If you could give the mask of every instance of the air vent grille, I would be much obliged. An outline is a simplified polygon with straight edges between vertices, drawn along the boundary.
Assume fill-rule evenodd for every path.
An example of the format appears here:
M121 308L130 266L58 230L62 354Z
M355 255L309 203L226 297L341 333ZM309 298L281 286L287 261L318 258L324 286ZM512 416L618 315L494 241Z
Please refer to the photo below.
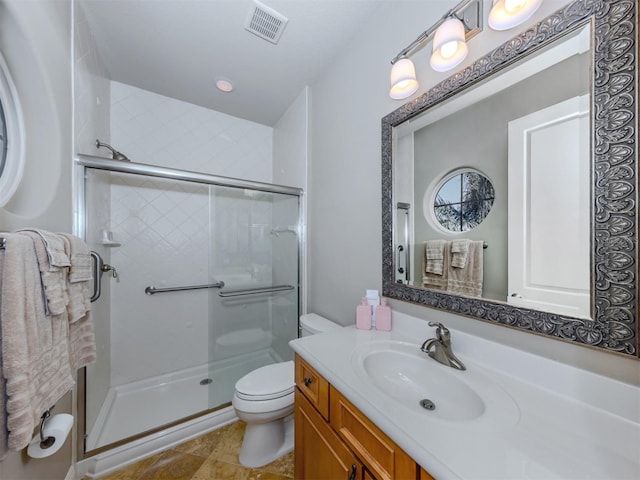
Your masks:
M254 34L272 43L277 44L283 32L288 20L285 16L261 3L255 0L245 23L245 29Z

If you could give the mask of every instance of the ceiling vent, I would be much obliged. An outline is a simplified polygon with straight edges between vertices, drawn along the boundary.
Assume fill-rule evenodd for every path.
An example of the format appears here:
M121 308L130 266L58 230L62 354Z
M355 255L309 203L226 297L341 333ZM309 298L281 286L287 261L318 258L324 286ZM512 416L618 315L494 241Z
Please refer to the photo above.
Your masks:
M245 23L245 29L254 34L272 43L277 44L281 36L288 21L286 17L256 0L254 2Z

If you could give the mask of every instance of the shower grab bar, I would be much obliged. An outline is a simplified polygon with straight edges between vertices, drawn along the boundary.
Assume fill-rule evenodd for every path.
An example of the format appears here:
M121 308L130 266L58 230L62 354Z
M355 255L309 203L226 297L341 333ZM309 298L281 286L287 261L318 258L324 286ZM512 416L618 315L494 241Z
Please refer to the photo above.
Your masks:
M145 288L145 294L152 295L158 293L172 292L177 291L194 290L198 289L219 288L223 288L226 284L222 281L210 284L195 285L178 287L158 288L154 286L149 286Z
M221 297L232 297L237 296L257 294L274 292L292 290L296 288L291 285L275 285L277 286L267 287L246 289L242 289L226 291L222 291L217 294Z

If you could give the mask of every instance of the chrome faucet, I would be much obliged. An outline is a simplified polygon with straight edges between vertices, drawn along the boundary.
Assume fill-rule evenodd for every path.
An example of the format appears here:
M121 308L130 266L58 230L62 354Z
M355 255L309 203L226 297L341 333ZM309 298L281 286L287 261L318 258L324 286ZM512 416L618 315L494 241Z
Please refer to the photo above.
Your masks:
M466 370L466 368L462 362L453 354L451 347L451 337L450 332L442 323L428 322L429 326L436 327L436 338L432 338L425 341L422 345L421 350L429 355L430 357L443 364L459 370Z

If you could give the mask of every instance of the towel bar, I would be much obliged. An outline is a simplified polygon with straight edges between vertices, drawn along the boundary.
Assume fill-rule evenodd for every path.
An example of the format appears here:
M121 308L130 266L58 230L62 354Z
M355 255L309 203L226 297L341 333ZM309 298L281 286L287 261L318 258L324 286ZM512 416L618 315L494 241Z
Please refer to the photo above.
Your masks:
M217 294L221 297L229 297L247 295L266 293L291 290L295 289L295 287L290 285L275 285L277 286L267 287L246 289L242 289L229 291L222 291Z
M172 292L176 291L193 290L197 289L218 288L223 288L225 285L223 281L211 284L196 285L179 287L157 288L154 286L149 286L145 288L145 293L148 295L152 295L156 293Z

